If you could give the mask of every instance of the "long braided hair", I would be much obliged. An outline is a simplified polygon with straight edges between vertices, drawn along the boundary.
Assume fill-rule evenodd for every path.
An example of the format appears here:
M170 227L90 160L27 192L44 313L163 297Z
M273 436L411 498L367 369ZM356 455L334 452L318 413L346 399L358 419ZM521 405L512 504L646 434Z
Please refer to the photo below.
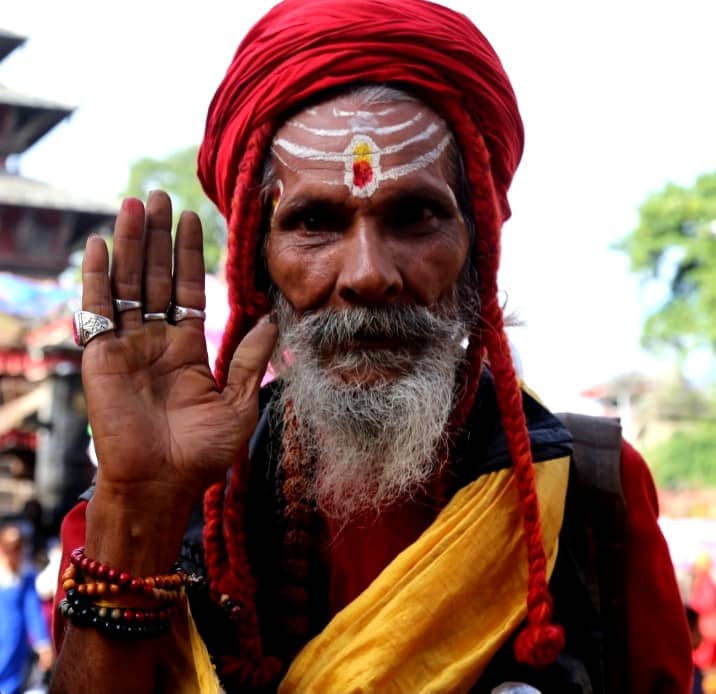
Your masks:
M376 0L285 0L254 27L240 47L210 109L205 139L200 151L199 174L205 189L226 216L228 224L227 276L231 311L216 365L217 384L225 385L230 361L239 341L270 304L256 283L256 261L261 248L262 209L259 192L263 166L276 128L308 98L359 82L393 84L415 95L446 120L463 155L472 213L477 231L471 258L477 270L480 314L469 338L465 364L448 427L449 434L461 430L473 405L483 364L488 361L494 378L497 400L510 452L528 559L527 622L514 643L518 661L541 667L555 660L564 643L563 629L551 623L552 611L532 457L520 389L504 327L497 286L502 221L510 215L505 195L521 152L522 128L510 84L490 44L464 16L423 0L401 0L400 4ZM228 484L211 487L205 495L205 549L212 594L235 605L239 657L225 658L219 665L223 676L244 684L262 687L281 673L282 663L263 653L256 607L256 586L246 552L245 499L248 482L248 452L244 449L236 459ZM282 483L286 517L295 525L297 545L309 543L300 482L300 451L284 449L282 468L288 472ZM300 608L307 600L300 584L307 569L300 555L289 557L294 567L286 587L296 610L286 617L298 641L309 632ZM284 412L284 443L290 435L292 411ZM374 20L372 34L366 39L366 20ZM361 51L361 42L369 40L371 51ZM307 22L306 17L313 13L321 21ZM402 41L394 41L391 32L400 32ZM341 69L334 69L340 51ZM382 45L378 25L386 36Z

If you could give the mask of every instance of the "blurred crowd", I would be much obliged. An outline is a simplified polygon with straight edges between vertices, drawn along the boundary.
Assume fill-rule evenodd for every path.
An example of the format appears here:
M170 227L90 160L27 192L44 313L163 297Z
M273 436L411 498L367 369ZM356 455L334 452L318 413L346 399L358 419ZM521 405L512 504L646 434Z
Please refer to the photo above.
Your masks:
M46 535L34 520L37 511L35 501L26 506L22 516L0 519L0 694L42 694L46 691L55 656L50 636L52 605L60 563L60 546L56 537Z

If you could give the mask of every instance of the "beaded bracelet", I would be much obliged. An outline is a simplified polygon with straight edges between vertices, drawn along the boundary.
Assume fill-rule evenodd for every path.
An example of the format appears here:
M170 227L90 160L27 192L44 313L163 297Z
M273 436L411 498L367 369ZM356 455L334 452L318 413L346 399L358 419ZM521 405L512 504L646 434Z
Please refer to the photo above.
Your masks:
M121 585L107 581L88 581L78 574L77 568L72 564L62 573L62 587L65 592L75 589L81 594L91 597L117 597L121 595L132 594L135 600L144 598L154 603L174 602L179 599L183 585L170 589L153 587L150 583L145 583L141 592L138 590L132 591L127 588L123 589Z
M84 576L96 579L96 585L104 584L108 586L107 590L114 593L126 591L151 595L156 589L172 591L177 591L188 581L185 573L176 573L151 576L143 578L134 576L128 572L110 566L86 556L84 547L79 547L72 551L70 558L70 565L63 575L63 589L67 591L77 586L78 571ZM114 590L110 586L115 586Z
M161 635L167 631L170 625L170 620L177 609L176 605L169 605L154 609L120 608L91 602L87 596L81 594L78 590L73 588L68 591L64 600L60 601L59 608L60 614L71 621L75 626L95 628L106 635L117 638L141 638Z

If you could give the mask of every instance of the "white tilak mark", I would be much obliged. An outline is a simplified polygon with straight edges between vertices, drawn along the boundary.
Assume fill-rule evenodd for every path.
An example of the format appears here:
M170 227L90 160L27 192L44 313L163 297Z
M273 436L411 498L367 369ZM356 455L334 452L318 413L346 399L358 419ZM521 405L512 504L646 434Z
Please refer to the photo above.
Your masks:
M281 164L292 171L296 171L296 169L289 164L278 152L275 146L271 145L271 152Z
M354 127L339 129L327 129L313 128L295 120L289 122L288 124L292 126L319 136L344 136L364 132L369 132L378 135L388 135L403 130L420 121L425 116L422 112L409 120L395 125L378 127L373 125L365 124L359 124Z
M271 150L272 153L281 164L291 171L298 173L305 173L305 169L300 169L296 167L291 165L283 158L279 155L276 149L272 145ZM325 179L318 179L322 184L333 185L343 185L342 181L336 181Z
M388 115L394 112L395 108L389 108L379 112L365 111L346 111L334 108L332 110L334 117L351 117L356 116L366 118L370 118L376 116L383 116Z
M382 178L394 180L411 173L424 168L438 159L449 143L451 137L448 133L434 149L424 154L419 156L412 162L386 170L382 174Z
M329 152L299 145L284 138L281 138L274 141L274 147L278 146L286 152L299 158L322 161L335 162L343 162L346 158L347 152ZM381 150L377 149L381 155L393 154L401 151L412 144L429 139L439 128L438 124L432 122L426 129L414 136L394 145L389 146Z

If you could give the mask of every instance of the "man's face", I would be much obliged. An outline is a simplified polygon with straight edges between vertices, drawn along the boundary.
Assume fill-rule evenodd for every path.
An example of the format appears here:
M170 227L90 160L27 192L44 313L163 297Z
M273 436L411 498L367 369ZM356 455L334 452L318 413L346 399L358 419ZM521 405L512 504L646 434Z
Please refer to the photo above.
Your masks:
M275 307L281 336L276 350L280 358L283 405L291 404L296 422L294 436L307 460L313 461L308 496L327 514L343 520L370 509L376 511L424 486L436 466L435 451L444 434L452 405L457 374L465 353L460 342L470 332L477 315L476 288L465 269L470 239L451 186L450 133L438 116L420 103L393 100L369 106L359 105L355 96L334 99L299 114L279 130L271 147L277 174L273 194L274 210L266 247L269 272L278 290Z
M277 180L273 193L274 209L266 247L268 270L275 285L299 316L331 309L413 306L432 308L451 298L468 256L470 241L453 189L447 152L450 135L445 123L422 103L400 101L358 106L353 97L339 97L302 112L278 130L272 148ZM385 340L367 337L354 346L362 350L411 350L411 344L400 344L398 337ZM372 376L364 371L359 378L370 381ZM343 379L356 378L344 373Z

